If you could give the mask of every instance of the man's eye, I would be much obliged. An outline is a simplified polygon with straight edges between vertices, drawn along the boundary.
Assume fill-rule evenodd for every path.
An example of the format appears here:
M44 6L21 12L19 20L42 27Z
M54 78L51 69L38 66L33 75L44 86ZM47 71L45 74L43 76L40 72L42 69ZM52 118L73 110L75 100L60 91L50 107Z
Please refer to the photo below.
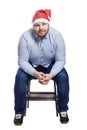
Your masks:
M43 23L43 25L46 25L46 23Z

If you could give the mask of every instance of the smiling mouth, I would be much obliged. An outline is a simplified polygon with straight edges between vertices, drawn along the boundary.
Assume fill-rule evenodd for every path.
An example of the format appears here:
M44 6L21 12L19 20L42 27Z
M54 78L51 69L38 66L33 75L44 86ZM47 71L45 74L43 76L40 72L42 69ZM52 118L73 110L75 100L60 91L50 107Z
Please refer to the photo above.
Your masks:
M46 31L42 31L42 30L37 33L44 33Z
M39 34L43 34L45 32L39 32Z

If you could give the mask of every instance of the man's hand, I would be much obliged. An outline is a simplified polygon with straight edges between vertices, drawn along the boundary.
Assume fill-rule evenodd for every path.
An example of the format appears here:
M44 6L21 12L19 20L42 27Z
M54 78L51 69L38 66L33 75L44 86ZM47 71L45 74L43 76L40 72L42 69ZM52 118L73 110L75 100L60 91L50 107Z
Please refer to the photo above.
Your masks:
M55 76L53 73L45 74L42 72L35 71L33 74L38 80L41 84L45 85L49 83L48 82Z
M42 72L35 71L33 74L39 81L44 79L42 78L46 75Z
M46 85L44 84L48 84L48 83L55 75L52 73L48 73L50 74L44 74L42 78L42 79L39 80L40 83Z

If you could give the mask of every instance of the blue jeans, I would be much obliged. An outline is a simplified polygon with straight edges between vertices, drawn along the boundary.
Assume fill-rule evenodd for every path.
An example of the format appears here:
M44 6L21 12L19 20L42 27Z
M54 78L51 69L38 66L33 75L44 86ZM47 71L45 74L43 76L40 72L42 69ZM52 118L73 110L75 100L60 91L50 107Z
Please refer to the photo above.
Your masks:
M15 105L14 106L15 114L20 114L18 113L24 114L26 110L26 94L28 81L33 80L31 79L35 79L36 78L26 73L21 69L19 68L16 75L15 79L14 90L14 99L15 97L14 103ZM66 111L68 110L69 94L69 78L67 73L64 67L52 80L54 80L55 81L57 85L58 95L58 112ZM52 63L48 68L46 68L39 66L35 68L36 70L41 71L45 73L49 73L53 65Z

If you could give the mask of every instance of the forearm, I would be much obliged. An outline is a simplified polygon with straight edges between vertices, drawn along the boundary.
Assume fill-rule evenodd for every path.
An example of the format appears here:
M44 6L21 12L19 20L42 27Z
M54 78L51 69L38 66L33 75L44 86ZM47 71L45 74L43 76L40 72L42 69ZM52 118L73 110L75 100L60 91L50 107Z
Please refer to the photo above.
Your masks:
M24 62L18 61L18 64L23 71L33 76L33 72L36 71L33 66L29 63L25 61Z
M65 63L65 60L61 61L59 61L55 62L51 70L51 74L52 73L55 75L59 73L64 67Z
M50 72L49 75L49 79L51 79L56 75L52 72Z

